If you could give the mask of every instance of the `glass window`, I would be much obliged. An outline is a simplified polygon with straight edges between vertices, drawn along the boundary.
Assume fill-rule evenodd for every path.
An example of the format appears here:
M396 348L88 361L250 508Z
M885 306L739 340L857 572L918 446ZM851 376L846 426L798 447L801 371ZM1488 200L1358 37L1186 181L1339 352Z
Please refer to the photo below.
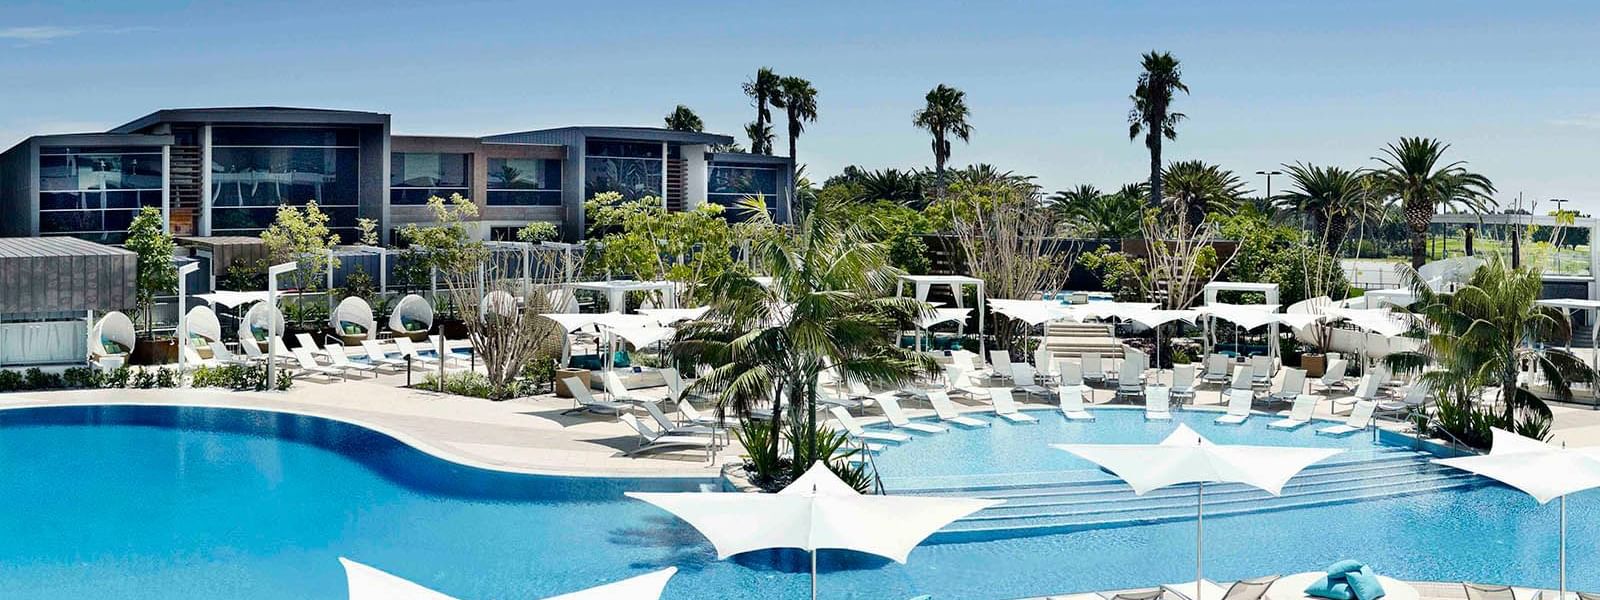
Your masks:
M739 222L750 218L748 212L742 205L746 198L760 196L765 199L768 212L775 215L778 201L778 172L776 168L732 165L712 165L708 169L707 198L708 202L726 207L724 217L730 221Z
M469 175L470 158L467 154L451 153L393 153L391 157L391 205L424 205L430 197L448 198L455 193L470 198Z
M586 159L585 180L585 194L588 199L605 192L617 192L626 199L633 200L648 196L661 197L662 193L664 162L659 159L641 159L590 157Z
M121 243L133 218L141 207L160 207L164 180L162 170L162 152L160 147L41 147L39 159L39 221L41 235L69 235L102 242Z
M302 206L313 199L329 217L329 227L348 240L357 230L360 184L360 159L355 130L330 128L225 128L214 128L211 170L211 229L214 235L255 235L272 223L278 205Z
M359 145L359 132L354 129L343 128L293 127L215 127L212 131L212 146L330 147L355 147Z
M486 204L493 206L561 206L561 161L553 159L488 158L488 166Z
M586 143L586 155L593 157L601 156L610 157L645 158L662 159L663 144L654 142L636 142L592 140Z

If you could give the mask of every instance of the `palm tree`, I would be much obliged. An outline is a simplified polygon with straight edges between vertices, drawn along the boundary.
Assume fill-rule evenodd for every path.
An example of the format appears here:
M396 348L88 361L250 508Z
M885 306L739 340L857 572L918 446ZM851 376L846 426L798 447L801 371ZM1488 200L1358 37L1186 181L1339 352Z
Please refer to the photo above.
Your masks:
M1212 213L1233 213L1244 193L1244 182L1231 171L1202 161L1188 161L1177 161L1169 164L1162 177L1170 187L1170 197L1163 199L1162 210L1168 214L1176 216L1183 224L1181 229L1188 231L1199 225Z
M1036 176L1019 174L1012 171L1003 171L991 164L981 163L954 171L950 178L953 182L972 187L990 185L1008 188L1017 192L1022 198L1037 200L1042 192L1042 187L1035 183Z
M1307 219L1314 237L1319 239L1321 248L1328 254L1337 254L1352 224L1373 212L1373 203L1363 184L1363 176L1358 172L1338 167L1323 167L1307 164L1283 165L1290 178L1290 188L1269 199L1282 209L1299 213Z
M1373 171L1376 186L1401 206L1410 235L1412 268L1421 267L1427 261L1427 234L1434 215L1438 210L1459 206L1476 213L1491 211L1495 205L1491 197L1496 189L1487 177L1467 170L1465 161L1443 162L1443 155L1451 147L1432 138L1404 137L1397 142L1387 145L1382 155L1374 158L1381 166Z
M1142 72L1139 76L1135 91L1130 97L1134 105L1128 116L1130 141L1143 134L1150 157L1149 205L1153 207L1161 205L1163 199L1162 164L1162 139L1173 140L1176 136L1176 125L1185 118L1185 114L1169 111L1176 90L1188 94L1189 90L1182 81L1179 61L1169 53L1152 51L1142 56Z
M867 171L859 170L851 181L861 187L863 201L886 200L918 210L925 208L927 204L923 178L914 173L891 168L883 170Z
M1146 210L1143 203L1145 195L1143 185L1127 185L1115 193L1107 194L1090 185L1081 185L1071 190L1057 192L1050 197L1049 206L1066 228L1084 237L1118 239L1138 238L1142 232L1142 219Z
M898 272L888 264L886 245L870 238L871 223L863 223L855 211L846 211L849 201L822 194L815 205L792 225L779 227L771 221L762 199L746 199L752 218L743 225L752 238L750 254L758 270L772 277L771 285L761 285L746 270L730 269L710 282L712 309L705 319L683 325L672 348L673 358L681 364L707 364L714 368L694 385L718 396L721 409L734 411L746 419L759 404L771 408L770 436L760 438L771 446L748 450L776 456L787 399L791 422L792 464L802 470L816 459L830 460L818 443L816 412L819 374L830 370L845 378L894 389L938 368L928 356L899 347L883 333L930 311L927 303L893 295Z
M771 115L769 108L773 101L781 93L779 76L769 67L761 67L753 80L743 83L742 88L745 94L751 98L757 110L757 120L745 129L751 136L751 153L768 155L772 154Z
M796 156L797 139L803 131L805 122L815 122L817 118L816 90L808 80L799 77L785 76L779 80L779 94L770 100L773 106L784 109L786 114L789 149L789 157L793 160Z
M666 129L677 131L699 132L703 131L704 126L700 117L691 109L685 105L679 104L672 113L668 114L664 119Z
M973 129L967 120L971 113L965 102L965 93L956 88L940 84L925 95L926 106L913 114L913 125L928 131L933 138L931 144L935 161L936 183L936 198L943 199L946 191L945 166L951 155L950 137L954 136L964 142L969 141Z

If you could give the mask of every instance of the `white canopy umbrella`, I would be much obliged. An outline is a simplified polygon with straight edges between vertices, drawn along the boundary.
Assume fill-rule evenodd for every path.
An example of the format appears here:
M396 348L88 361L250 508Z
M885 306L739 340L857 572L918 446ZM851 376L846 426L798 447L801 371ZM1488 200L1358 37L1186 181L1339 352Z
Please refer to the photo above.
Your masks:
M1159 382L1161 359L1161 343L1160 326L1176 321L1184 321L1193 324L1200 314L1197 310L1174 310L1144 309L1146 310L1129 311L1123 314L1123 318L1154 330L1156 340L1155 353L1158 382Z
M638 309L638 313L654 318L661 325L666 326L682 321L700 320L711 308L707 307L683 308L644 308Z
M1279 495L1287 481L1306 467L1343 451L1339 449L1229 445L1216 445L1181 423L1177 429L1159 444L1053 444L1055 448L1067 451L1107 469L1128 483L1138 496L1163 487L1187 483L1197 483L1196 512L1196 581L1202 581L1203 529L1203 487L1205 482L1225 482L1240 483L1261 489L1273 495Z
M922 346L922 333L939 324L950 322L964 324L969 317L973 309L963 308L935 308L932 312L917 319L916 344L918 351Z
M247 292L220 290L211 293L195 295L195 297L215 306L219 305L234 308L242 305L267 300L267 292L263 291L255 292Z
M1560 497L1560 540L1559 544L1560 598L1566 598L1566 495L1600 486L1600 448L1566 449L1496 428L1492 430L1492 444L1489 454L1446 459L1434 459L1435 463L1467 471L1499 481L1528 494L1541 504Z
M632 344L637 348L642 348L673 337L677 331L670 327L647 326L643 327L630 326L606 329L609 333Z
M1065 309L1078 320L1091 319L1118 318L1127 319L1131 315L1156 310L1160 305L1156 303L1107 302L1092 302L1084 304L1074 305Z
M1001 503L997 500L859 494L819 461L802 476L779 493L656 493L626 492L627 496L654 504L692 525L714 545L719 560L750 551L780 548L797 548L811 552L812 598L816 597L816 552L823 549L851 550L876 555L905 563L910 552L931 534L951 522L982 509ZM759 518L761 527L751 527L751 518Z
M1031 335L1032 328L1053 321L1070 318L1072 314L1064 307L1056 303L1047 301L1003 299L989 299L989 306L992 311L1022 322L1026 324L1025 335L1025 347L1029 343L1028 339ZM1048 343L1048 328L1044 333L1045 342Z
M370 566L341 557L340 561L346 571L348 588L349 600L455 600L454 598ZM552 597L546 600L641 600L658 599L670 579L677 571L676 566L623 580L575 592Z

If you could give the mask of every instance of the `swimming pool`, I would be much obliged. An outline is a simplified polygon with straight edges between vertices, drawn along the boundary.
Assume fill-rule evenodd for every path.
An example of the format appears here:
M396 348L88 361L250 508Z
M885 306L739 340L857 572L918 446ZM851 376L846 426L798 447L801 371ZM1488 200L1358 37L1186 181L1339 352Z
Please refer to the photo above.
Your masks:
M357 426L310 417L228 409L114 406L30 408L0 412L0 598L343 598L343 576L335 557L348 556L465 599L542 597L675 565L681 569L667 589L667 598L806 598L808 562L797 552L752 553L733 561L716 561L711 547L697 534L665 513L620 495L628 489L696 490L701 482L527 476L490 472L449 463ZM1207 574L1220 579L1311 569L1344 557L1362 557L1386 574L1412 578L1502 580L1554 586L1555 511L1496 485L1207 519ZM1026 536L974 537L922 546L904 566L861 555L822 554L822 589L829 598L902 598L926 592L937 598L1013 598L1046 593L1114 588L1180 580L1192 570L1192 522L1176 521ZM1582 494L1571 502L1570 576L1575 588L1600 588L1600 495ZM1042 435L1068 425L1049 421L1035 425L996 424L990 435ZM961 446L962 441L921 437L902 450ZM882 455L886 471L899 459L893 449Z

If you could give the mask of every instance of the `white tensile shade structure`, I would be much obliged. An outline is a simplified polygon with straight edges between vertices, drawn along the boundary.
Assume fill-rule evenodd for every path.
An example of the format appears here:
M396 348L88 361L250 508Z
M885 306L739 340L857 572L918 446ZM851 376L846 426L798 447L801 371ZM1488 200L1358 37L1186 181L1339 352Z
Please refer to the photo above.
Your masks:
M367 301L360 297L353 296L342 299L329 317L330 325L340 337L353 339L358 337L365 339L377 339L377 326L373 312Z
M433 326L434 312L430 303L420 295L410 294L401 299L391 311L388 323L390 330L397 335L407 335L415 340L420 336L425 335Z
M1031 335L1031 328L1054 321L1069 318L1070 314L1064 307L1054 302L1035 300L994 299L987 301L990 309L1009 318L1020 321L1027 325L1025 332L1025 347L1031 345L1026 342L1027 336ZM1046 342L1049 330L1045 330Z
M381 570L340 556L339 561L346 571L349 600L455 600L454 598ZM676 566L623 580L575 592L552 597L546 600L649 600L658 599L670 579L677 571Z
M247 292L219 290L205 294L199 294L195 297L215 306L222 306L230 308L236 308L243 305L267 300L267 292L263 291L253 292Z
M1177 429L1159 444L1058 444L1052 445L1101 466L1127 482L1138 496L1168 486L1189 483L1197 484L1196 509L1196 581L1202 581L1203 533L1203 490L1206 482L1223 482L1240 483L1261 489L1273 495L1280 495L1283 487L1292 477L1313 464L1343 451L1335 448L1309 448L1236 445L1216 445L1181 423Z
M1155 333L1155 363L1157 367L1157 376L1160 376L1161 354L1161 344L1160 327L1171 322L1181 321L1193 324L1199 316L1200 312L1193 310L1169 310L1147 309L1148 310L1128 311L1121 316L1126 319L1152 329Z
M92 359L96 361L110 357L125 359L132 351L136 343L136 331L133 323L123 312L111 311L101 317L90 330L87 343ZM121 366L109 364L106 366Z
M710 311L710 307L681 308L641 308L636 312L654 318L658 324L665 326L671 325L683 321L690 321L702 319Z
M904 563L912 550L930 535L951 522L1001 502L996 500L859 494L818 461L803 476L778 493L656 493L626 492L627 496L656 505L692 525L714 545L719 559L750 551L781 548L796 548L811 552L812 598L816 596L816 552L823 549L851 550L876 555ZM758 519L762 526L752 527L752 519Z
M1566 495L1600 486L1600 448L1566 449L1521 436L1495 427L1492 431L1492 444L1489 454L1445 459L1434 459L1435 463L1470 472L1499 481L1530 495L1542 505L1560 497L1560 539L1559 544L1560 598L1566 598Z
M980 355L987 356L986 341L983 335L985 320L986 293L984 280L975 277L948 275L900 275L895 296L905 296L906 284L911 284L914 297L918 300L925 302L932 287L936 285L947 286L953 294L956 308L965 308L964 289L969 286L975 287L976 293L976 302L978 310L978 326L980 345Z
M922 350L922 336L924 332L928 332L932 327L944 323L952 323L963 324L970 316L973 309L961 308L935 308L932 313L919 318L916 323L917 330L916 335L916 349Z
M607 312L626 312L626 293L631 292L656 292L661 295L667 307L676 307L676 284L670 281L611 280L613 281L574 282L567 284L568 289L601 292L607 297Z

